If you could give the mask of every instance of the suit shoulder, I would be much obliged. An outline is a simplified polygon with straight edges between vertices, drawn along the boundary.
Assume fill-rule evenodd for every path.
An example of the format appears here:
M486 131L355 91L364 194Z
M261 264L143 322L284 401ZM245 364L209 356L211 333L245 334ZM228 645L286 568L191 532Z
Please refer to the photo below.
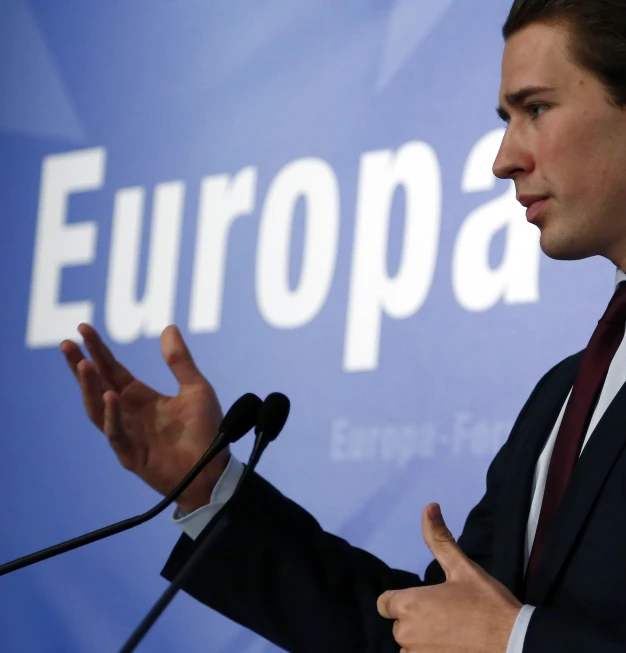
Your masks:
M541 386L545 381L555 373L563 371L570 368L577 369L582 360L585 350L582 350L569 356L558 363L545 373L538 383L537 387Z
M548 381L552 381L558 384L565 383L565 385L573 383L574 378L580 364L585 350L583 350L562 360L545 373L535 386L520 413L516 422L516 427L530 406L538 396Z
M566 367L570 365L578 365L582 359L582 358L586 350L582 349L581 350L572 355L565 358L559 363L556 364L553 368L548 371L548 373L553 372L560 367Z

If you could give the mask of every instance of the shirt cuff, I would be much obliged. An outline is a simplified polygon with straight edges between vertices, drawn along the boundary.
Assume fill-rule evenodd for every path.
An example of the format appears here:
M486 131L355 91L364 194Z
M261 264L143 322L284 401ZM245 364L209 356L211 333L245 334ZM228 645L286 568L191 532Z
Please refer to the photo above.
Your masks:
M178 506L174 511L171 520L180 527L186 535L194 541L224 505L232 496L244 470L244 466L241 462L231 455L228 465L213 490L209 504L202 507L191 513L187 513Z
M535 606L524 605L519 614L512 630L506 653L522 653L526 634L530 620L535 609Z

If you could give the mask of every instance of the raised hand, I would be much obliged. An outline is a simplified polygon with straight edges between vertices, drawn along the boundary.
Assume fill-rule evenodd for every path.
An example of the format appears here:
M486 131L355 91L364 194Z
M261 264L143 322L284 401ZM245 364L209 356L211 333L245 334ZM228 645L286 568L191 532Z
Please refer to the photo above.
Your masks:
M171 491L193 467L215 438L222 414L218 399L212 386L198 370L177 327L169 325L162 333L160 343L163 357L180 385L177 396L168 396L161 394L137 379L117 361L94 328L83 323L78 328L91 359L86 358L79 346L70 340L63 341L60 347L81 388L83 403L90 419L107 437L121 464L163 495ZM229 452L225 450L205 468L178 500L178 504L189 513L208 503L213 489L228 462Z

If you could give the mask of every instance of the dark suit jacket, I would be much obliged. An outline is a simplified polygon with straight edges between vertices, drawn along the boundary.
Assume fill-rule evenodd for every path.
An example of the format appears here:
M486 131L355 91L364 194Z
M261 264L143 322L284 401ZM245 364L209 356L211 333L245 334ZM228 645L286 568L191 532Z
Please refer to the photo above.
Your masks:
M391 569L375 557L322 530L313 517L258 476L253 476L240 504L229 517L229 525L185 590L197 599L292 653L397 653L390 622L379 617L375 602L382 591L443 582L446 578L436 560L428 566L423 581L412 573ZM626 385L608 408L577 463L543 559L536 584L530 588L526 603L538 606L531 619L523 653L626 653ZM582 358L581 353L564 360L541 379L523 408L508 439L488 469L486 495L470 513L458 542L465 553L522 599L523 551L535 465L573 382ZM170 580L198 544L183 534L162 572Z

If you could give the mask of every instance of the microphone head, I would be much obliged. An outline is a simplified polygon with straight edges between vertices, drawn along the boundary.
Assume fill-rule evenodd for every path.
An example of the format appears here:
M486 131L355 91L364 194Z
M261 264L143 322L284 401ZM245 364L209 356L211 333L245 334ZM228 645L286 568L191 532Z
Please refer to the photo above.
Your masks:
M274 440L282 430L288 418L290 407L290 401L283 393L274 392L267 396L258 414L255 430L257 436L262 432L265 436L268 442Z
M224 433L230 443L237 441L252 429L255 425L263 403L259 397L252 393L246 393L238 399L235 402L227 412L220 425L218 432Z

